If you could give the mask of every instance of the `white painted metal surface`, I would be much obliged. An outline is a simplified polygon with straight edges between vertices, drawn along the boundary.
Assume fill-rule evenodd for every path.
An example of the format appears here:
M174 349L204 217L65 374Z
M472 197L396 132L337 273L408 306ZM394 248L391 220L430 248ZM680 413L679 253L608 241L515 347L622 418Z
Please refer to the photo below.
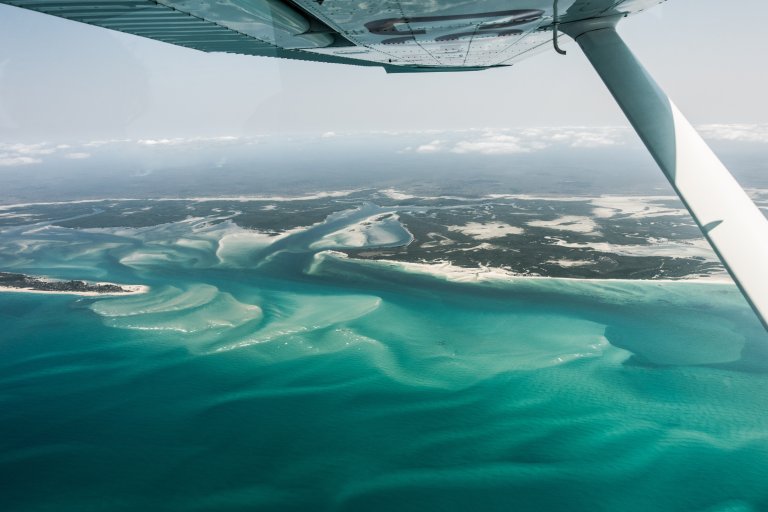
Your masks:
M329 46L333 41L333 36L322 33L306 34L310 29L310 22L299 12L279 0L228 0L224 1L194 0L156 0L162 4L174 9L217 24L232 30L284 48L308 48Z
M313 53L342 56L397 65L411 65L434 67L470 68L509 65L552 48L553 0L479 0L467 1L445 0L387 0L364 2L357 0L296 0L297 5L332 28L355 45L354 54L343 48L324 48L307 50ZM663 0L559 0L560 19L565 22L619 13L632 14L656 5Z
M3 3L201 50L362 65L381 65L394 72L434 70L470 70L509 65L551 49L554 0L294 0L290 2L283 0L0 0ZM558 0L559 21L564 23L619 14L633 14L657 5L665 0Z
M739 287L764 324L768 327L768 221L696 131L647 72L615 31L616 18L565 25L562 30L574 37L679 195Z

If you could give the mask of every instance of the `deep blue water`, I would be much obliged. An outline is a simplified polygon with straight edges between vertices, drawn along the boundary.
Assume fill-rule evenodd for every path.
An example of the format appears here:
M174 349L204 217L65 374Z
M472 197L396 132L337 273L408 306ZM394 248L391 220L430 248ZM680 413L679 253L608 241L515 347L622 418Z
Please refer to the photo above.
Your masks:
M225 224L192 220L149 228L82 231L46 226L9 229L0 234L2 268L66 278L83 278L152 286L149 293L125 297L85 297L0 292L0 511L441 510L768 511L768 337L733 285L722 284L528 279L457 283L394 265L346 259L310 248L324 236L375 213L371 206L275 241ZM390 224L391 236L408 236Z

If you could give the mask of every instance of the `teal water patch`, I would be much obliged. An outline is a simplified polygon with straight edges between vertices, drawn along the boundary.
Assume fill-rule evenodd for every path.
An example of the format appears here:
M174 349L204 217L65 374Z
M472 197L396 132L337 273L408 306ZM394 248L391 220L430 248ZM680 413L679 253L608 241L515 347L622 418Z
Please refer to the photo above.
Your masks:
M95 302L91 307L97 313L107 319L107 324L114 327L143 330L163 330L181 333L198 333L213 330L218 333L251 322L259 322L263 316L260 306L240 302L233 298L231 294L220 292L216 287L208 285L192 285L184 290L171 286L163 287L152 293Z
M321 240L349 241L347 229L383 213L372 206L332 216L327 222L271 239L224 222L196 219L149 228L88 231L55 228L0 236L5 267L21 271L44 268L53 278L79 272L152 287L146 295L92 298L0 293L0 445L1 509L14 511L253 510L489 510L768 511L768 375L765 334L734 286L691 283L613 282L531 279L459 282L396 265L321 255L311 246Z
M443 305L452 301L456 308L468 311L478 308L486 314L500 309L505 313L487 324L503 326L502 338L524 344L536 339L540 347L559 339L575 340L582 335L591 340L601 339L631 352L633 363L655 365L726 365L735 368L762 371L768 369L768 345L765 332L734 285L720 283L541 279L529 278L500 278L466 282L453 282L445 279L439 268L433 274L404 272L413 266L349 259L326 253L315 255L310 271L314 276L350 282L350 286L368 286L407 291L410 296L438 294ZM472 329L482 330L487 323L481 320L471 323Z

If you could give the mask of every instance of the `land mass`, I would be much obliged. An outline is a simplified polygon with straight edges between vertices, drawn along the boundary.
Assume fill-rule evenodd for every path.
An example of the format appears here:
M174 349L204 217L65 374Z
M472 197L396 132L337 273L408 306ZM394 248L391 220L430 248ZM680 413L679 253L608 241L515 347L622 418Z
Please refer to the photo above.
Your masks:
M34 291L49 292L87 294L109 294L134 293L141 290L136 286L125 287L110 283L90 283L80 280L73 280L65 281L42 278L15 273L0 272L0 288L5 288Z
M36 203L0 206L0 228L43 224L139 238L144 229L177 222L182 230L215 229L219 224L222 231L244 229L266 235L283 235L336 219L356 209L364 208L372 214L364 220L341 226L314 243L313 250L341 250L351 258L410 263L441 265L448 263L471 272L496 269L512 275L590 279L727 279L727 273L681 202L672 195L567 195L545 196L496 193L492 184L480 180L468 189L474 193L466 196L440 195L441 189L394 188L326 191L299 197L220 197L132 199L109 199L51 203ZM758 205L768 214L768 191L751 191Z

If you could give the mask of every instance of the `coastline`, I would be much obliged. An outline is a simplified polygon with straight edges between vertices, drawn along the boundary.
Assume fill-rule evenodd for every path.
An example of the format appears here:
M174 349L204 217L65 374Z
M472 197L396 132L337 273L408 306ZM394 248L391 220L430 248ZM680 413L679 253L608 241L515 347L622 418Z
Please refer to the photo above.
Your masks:
M91 297L96 296L114 296L133 295L147 293L151 287L144 285L121 285L113 283L100 282L93 284L118 286L127 291L121 292L110 292L104 293L89 291L44 290L39 290L32 288L23 288L4 286L0 286L0 293L8 292L15 293L55 294L60 295L70 295L87 296Z
M75 204L86 204L116 201L142 201L157 202L168 201L181 202L185 201L192 202L207 202L224 201L247 202L281 202L302 201L331 198L345 197L359 191L360 189L323 192L319 192L295 196L279 195L266 196L252 195L216 196L198 196L185 198L181 197L160 197L144 198L118 197L68 200L62 201L47 201L0 204L0 212L16 208L35 206L49 206Z
M660 284L681 283L720 285L733 285L731 278L726 274L684 277L675 279L666 278L662 279L592 278L557 277L518 274L499 268L490 267L468 268L459 266L447 261L430 263L421 263L357 258L351 257L341 251L327 250L316 253L315 258L322 258L326 257L352 261L359 264L368 265L378 265L397 268L407 272L431 276L453 282L509 282L529 280L546 280L569 281L583 283L656 283Z

